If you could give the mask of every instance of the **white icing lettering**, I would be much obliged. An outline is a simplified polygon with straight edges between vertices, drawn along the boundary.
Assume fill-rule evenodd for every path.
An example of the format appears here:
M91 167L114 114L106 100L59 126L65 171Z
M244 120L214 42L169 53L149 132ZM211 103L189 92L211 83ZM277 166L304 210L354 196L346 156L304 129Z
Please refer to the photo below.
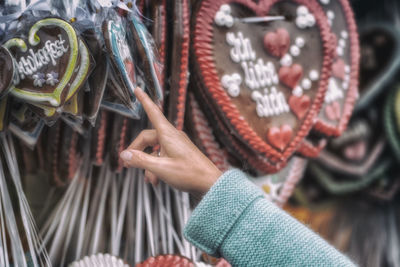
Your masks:
M264 63L262 59L258 59L256 65L252 62L242 62L241 65L245 75L245 83L249 88L253 90L262 88L266 86L270 86L274 84L278 84L279 79L274 66L271 62Z
M277 91L276 87L272 87L270 92L268 92L268 89L264 89L264 95L259 91L253 91L251 95L252 100L256 102L256 112L259 117L268 117L281 114L285 112L289 112L289 107L286 101L285 97L283 93Z
M53 66L57 66L57 59L64 55L68 51L69 47L64 46L65 41L60 34L58 35L59 39L52 42L50 40L46 41L44 47L40 48L35 53L32 48L28 50L28 55L25 57L20 57L16 64L18 71L18 77L14 80L18 82L22 79L25 79L26 76L30 76L36 73L42 67L51 63Z
M229 54L232 61L239 64L243 71L244 79L237 73L230 75L223 75L221 82L223 86L231 97L237 97L240 93L240 87L242 80L247 87L252 90L251 96L252 100L256 102L256 112L259 117L267 117L280 114L286 112L291 112L283 93L278 91L274 85L279 84L279 78L274 65L272 62L264 62L262 58L257 58L255 52L252 47L251 41L243 36L242 32L233 33L229 31L226 35L226 41L231 47ZM292 65L292 57L287 53L286 60ZM259 91L263 90L264 94Z
M238 63L241 61L251 60L255 60L256 58L256 54L251 45L251 43L249 39L248 38L244 38L242 33L240 32L237 33L236 37L234 33L228 32L226 36L227 43L233 47L230 51L231 58L234 62Z

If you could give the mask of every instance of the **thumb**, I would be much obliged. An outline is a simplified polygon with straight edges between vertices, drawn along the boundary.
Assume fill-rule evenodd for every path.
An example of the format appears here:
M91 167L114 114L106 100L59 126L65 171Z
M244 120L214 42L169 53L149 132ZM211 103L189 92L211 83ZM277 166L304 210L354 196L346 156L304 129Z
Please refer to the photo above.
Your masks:
M146 153L139 150L128 149L121 152L120 156L124 163L126 167L133 167L147 170L151 172L157 176L162 176L162 173L172 165L170 159L163 157L157 157Z

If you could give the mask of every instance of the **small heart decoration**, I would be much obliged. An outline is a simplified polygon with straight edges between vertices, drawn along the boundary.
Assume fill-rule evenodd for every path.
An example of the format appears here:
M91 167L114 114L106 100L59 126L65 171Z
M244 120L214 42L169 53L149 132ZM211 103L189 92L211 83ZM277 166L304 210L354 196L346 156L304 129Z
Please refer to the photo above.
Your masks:
M333 64L332 71L333 76L342 80L344 80L345 76L345 63L343 59L340 58Z
M295 87L299 82L303 75L303 67L298 64L294 64L290 66L284 66L280 68L279 73L279 78L281 82L293 90Z
M289 127L291 126L284 124L286 125L282 125L279 129L278 127L273 127L269 129L267 136L268 141L275 147L280 150L283 151L287 145L288 145L291 140L293 133L292 127Z
M339 120L341 116L341 109L340 105L338 101L336 101L332 103L331 104L326 106L325 109L326 116L331 120Z
M289 50L290 44L290 36L287 30L283 28L279 28L275 32L271 32L267 33L264 37L264 49L272 55L279 58L283 57L287 52Z
M292 95L289 99L289 105L291 109L299 119L303 119L309 109L309 108L311 104L311 100L309 96L305 95L303 95L299 97Z

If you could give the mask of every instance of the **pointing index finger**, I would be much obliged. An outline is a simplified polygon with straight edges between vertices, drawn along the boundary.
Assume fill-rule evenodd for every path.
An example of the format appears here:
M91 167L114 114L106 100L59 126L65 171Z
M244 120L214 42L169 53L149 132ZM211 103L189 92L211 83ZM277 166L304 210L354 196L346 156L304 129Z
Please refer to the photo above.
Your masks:
M139 101L142 105L149 119L155 128L158 129L161 127L166 126L170 126L170 124L163 114L159 107L153 102L150 98L141 88L137 87L135 90L135 95Z

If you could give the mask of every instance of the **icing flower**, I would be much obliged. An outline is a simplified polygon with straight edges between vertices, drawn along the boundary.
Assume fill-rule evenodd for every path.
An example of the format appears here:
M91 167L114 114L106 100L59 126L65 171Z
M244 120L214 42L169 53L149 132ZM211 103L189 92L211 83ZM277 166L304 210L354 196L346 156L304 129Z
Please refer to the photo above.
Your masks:
M42 87L46 80L44 79L45 77L46 76L42 73L38 73L33 75L32 76L33 80L34 79L33 85L34 84L35 87Z
M231 15L231 9L229 5L225 4L224 4L222 5L221 5L219 10L216 14L214 19L215 23L219 26L225 26L229 28L233 26L234 22L234 20L232 16Z
M315 17L311 14L306 6L299 6L297 9L297 13L296 24L300 29L304 29L308 27L312 27L314 26L316 22Z
M58 73L57 73L53 71L51 72L46 75L47 77L46 84L53 86L55 85L59 82L58 77Z
M223 76L221 81L223 86L231 97L235 97L239 96L240 92L240 85L242 81L242 80L241 76L237 73L235 73L231 75L225 75Z

